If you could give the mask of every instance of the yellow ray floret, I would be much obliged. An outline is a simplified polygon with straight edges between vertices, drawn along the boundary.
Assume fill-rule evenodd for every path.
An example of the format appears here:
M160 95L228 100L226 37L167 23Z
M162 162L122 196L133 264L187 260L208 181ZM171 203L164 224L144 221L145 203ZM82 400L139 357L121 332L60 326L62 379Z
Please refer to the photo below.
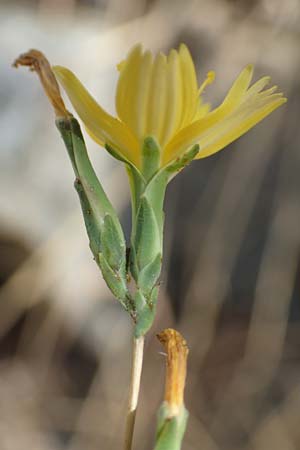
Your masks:
M217 152L242 135L287 100L279 93L275 93L276 87L264 91L271 78L263 77L250 87L253 73L253 66L249 65L244 68L233 84L220 106L210 112L210 105L204 102L202 95L206 86L212 83L215 77L214 72L209 72L205 81L198 87L194 63L186 46L181 44L178 51L172 49L167 56L161 53L155 56L149 51L145 51L138 45L131 49L126 59L118 65L119 77L116 95L116 104L117 118L110 115L99 106L73 73L63 67L57 66L53 68L56 76L63 86L73 105L93 139L101 145L109 144L122 156L133 163L137 167L141 168L141 150L145 137L150 136L155 138L161 149L161 166L165 165L195 144L199 144L200 150L196 158L202 158Z

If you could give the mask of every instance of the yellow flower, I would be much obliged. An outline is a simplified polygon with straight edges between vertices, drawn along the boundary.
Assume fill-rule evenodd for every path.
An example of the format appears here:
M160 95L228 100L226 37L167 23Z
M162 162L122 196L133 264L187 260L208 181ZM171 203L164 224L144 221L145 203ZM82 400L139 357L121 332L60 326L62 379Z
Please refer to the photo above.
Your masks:
M246 132L286 101L281 93L275 93L277 86L264 90L271 77L263 77L250 87L254 67L250 65L245 67L234 82L222 103L211 112L209 104L203 102L202 94L205 87L214 80L214 72L209 72L205 81L198 87L194 63L186 46L182 44L178 51L172 49L167 56L161 53L154 57L150 51L143 52L141 45L133 46L126 59L117 66L120 72L116 95L116 109L118 118L111 116L95 101L73 73L66 68L57 66L52 69L67 93L74 107L93 139L103 146L108 143L120 156L132 162L136 167L141 168L141 150L144 140L148 136L154 137L161 150L160 167L165 165L176 158L195 144L199 144L200 150L196 158L206 157L219 151Z

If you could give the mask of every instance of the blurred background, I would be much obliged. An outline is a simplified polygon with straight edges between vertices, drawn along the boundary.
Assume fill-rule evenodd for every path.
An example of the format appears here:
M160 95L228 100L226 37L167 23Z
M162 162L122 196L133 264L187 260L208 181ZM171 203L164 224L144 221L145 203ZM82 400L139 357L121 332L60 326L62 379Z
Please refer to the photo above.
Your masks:
M64 65L72 69L109 112L114 112L114 93L117 77L116 65L134 43L139 42L154 50L167 50L183 41L188 45L196 63L200 82L211 68L218 74L215 83L206 90L206 99L217 105L243 66L251 62L255 64L255 80L268 73L290 101L224 151L192 164L169 185L166 201L165 257L157 319L147 338L142 387L135 436L135 449L150 450L153 444L156 410L162 399L164 379L164 358L155 335L165 327L176 327L186 337L190 350L186 399L190 417L183 450L296 450L300 448L299 412L300 408L300 284L299 280L300 220L300 133L298 120L300 111L300 0L164 0L2 0L0 4L0 285L0 450L7 450L115 450L121 448L130 368L131 323L104 283L91 256L76 194L73 188L73 175L64 146L54 125L54 116L35 75L25 69L13 70L10 65L19 54L33 47L43 51L52 63ZM124 169L86 136L90 154L102 182L119 212L126 229L130 228L129 193Z

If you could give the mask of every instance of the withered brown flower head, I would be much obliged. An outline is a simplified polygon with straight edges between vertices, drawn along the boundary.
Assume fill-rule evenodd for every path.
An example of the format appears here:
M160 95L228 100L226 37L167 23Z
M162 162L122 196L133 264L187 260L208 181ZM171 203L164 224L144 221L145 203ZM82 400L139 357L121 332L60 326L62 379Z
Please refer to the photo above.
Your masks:
M180 333L173 329L165 329L165 330L156 336L163 345L167 353L166 366L165 400L168 405L170 413L169 417L175 417L179 413L184 401L184 392L186 376L186 372L188 349L186 342Z

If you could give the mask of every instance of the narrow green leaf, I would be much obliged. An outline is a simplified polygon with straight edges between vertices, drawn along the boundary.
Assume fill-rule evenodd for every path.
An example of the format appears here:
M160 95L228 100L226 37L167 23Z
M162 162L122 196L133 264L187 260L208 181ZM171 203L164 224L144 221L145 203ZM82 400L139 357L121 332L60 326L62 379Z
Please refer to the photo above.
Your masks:
M140 271L142 269L157 257L157 255L161 250L161 238L153 209L146 197L142 196L136 220L136 231L134 245L136 255L137 265Z
M145 297L139 289L136 293L134 299L136 307L136 320L135 329L134 334L135 332L135 337L139 337L145 335L152 325L155 315L156 307L156 303L151 304L149 305Z
M88 200L86 196L81 183L79 179L75 179L74 186L78 194L80 201L86 228L89 239L90 248L93 254L94 258L98 264L98 255L101 250L100 233L99 229L93 215L93 213Z
M137 283L139 287L143 292L146 295L150 294L158 279L161 271L162 263L162 256L159 252L153 261L152 261L141 270L138 275L138 279Z
M76 119L71 119L70 124L71 124L74 158L79 176L88 199L95 216L100 225L106 213L112 216L116 216L116 213L104 191L101 184L98 179L89 158L79 124Z
M140 199L145 189L145 182L144 180L135 169L128 165L126 165L126 169L130 185L131 197L132 219L132 235L136 234L135 233L135 221L137 213L139 206Z
M129 262L130 272L132 275L135 281L137 282L138 278L139 270L137 263L137 259L135 249L133 245L130 247L129 258Z
M101 228L101 250L105 258L112 269L117 270L121 267L122 264L126 264L126 246L123 235L119 233L119 228L116 224L114 220L111 216L107 214L104 218L103 224Z
M116 298L121 301L121 303L127 308L128 307L127 302L128 296L128 292L126 284L125 267L122 272L122 270L118 271L113 270L110 266L102 253L99 253L99 262L103 277L107 285Z
M66 118L60 118L55 121L55 123L64 141L66 149L67 149L71 162L76 178L80 177L79 176L77 169L74 155L73 144L71 126L70 119Z
M142 150L142 173L146 181L146 182L150 180L155 173L159 170L161 150L154 138L149 136L144 139Z
M162 244L162 239L164 219L164 214L163 207L166 189L169 180L170 174L166 171L162 170L156 174L150 181L146 187L144 192L144 196L145 196L152 207L155 214L156 220L158 225L159 231L161 238L161 242ZM161 250L162 253L162 247Z

